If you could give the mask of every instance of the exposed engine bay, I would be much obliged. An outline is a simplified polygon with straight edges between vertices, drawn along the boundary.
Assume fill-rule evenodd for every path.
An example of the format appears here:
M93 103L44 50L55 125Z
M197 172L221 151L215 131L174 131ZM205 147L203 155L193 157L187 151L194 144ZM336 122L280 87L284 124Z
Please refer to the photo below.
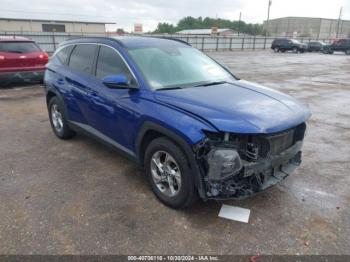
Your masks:
M274 185L288 176L301 164L301 151L306 125L307 124L303 123L295 127L281 132L270 134L246 134L216 133L206 132L206 138L195 146L196 157L204 177L206 192L208 198L222 199L233 198L245 198Z

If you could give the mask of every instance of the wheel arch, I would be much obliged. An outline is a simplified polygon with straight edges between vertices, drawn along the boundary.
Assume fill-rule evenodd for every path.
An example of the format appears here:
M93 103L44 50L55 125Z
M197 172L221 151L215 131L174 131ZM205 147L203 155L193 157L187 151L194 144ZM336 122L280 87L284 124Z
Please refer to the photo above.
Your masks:
M56 93L51 90L48 90L46 93L46 102L48 106L50 100L54 97L57 96Z
M137 159L139 165L143 167L144 157L145 152L148 145L151 141L159 137L165 137L169 139L179 146L183 151L187 157L192 172L195 185L201 198L205 200L206 196L204 184L203 177L201 173L196 160L194 151L188 142L180 135L154 122L146 121L142 126L138 134L135 144L136 159Z
M65 115L68 116L67 111L66 104L64 103L64 99L61 93L53 87L47 86L45 86L46 94L46 102L47 106L49 105L49 101L54 97L57 97L62 104L64 112Z

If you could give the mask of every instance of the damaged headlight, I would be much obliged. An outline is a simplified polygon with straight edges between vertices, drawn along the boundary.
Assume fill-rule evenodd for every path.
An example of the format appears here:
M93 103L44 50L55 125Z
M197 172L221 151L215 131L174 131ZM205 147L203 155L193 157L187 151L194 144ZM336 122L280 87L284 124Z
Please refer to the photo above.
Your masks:
M207 160L209 167L208 176L209 180L221 180L226 178L230 176L238 174L242 167L241 159L237 151L233 149L227 148L214 148L208 153Z

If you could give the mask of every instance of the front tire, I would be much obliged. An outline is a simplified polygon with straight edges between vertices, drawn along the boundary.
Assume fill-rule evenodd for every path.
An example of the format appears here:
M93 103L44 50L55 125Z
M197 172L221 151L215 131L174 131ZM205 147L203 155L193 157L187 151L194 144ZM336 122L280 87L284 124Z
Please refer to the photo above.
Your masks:
M166 205L175 209L187 207L195 202L197 198L197 193L195 187L191 170L186 156L179 146L170 140L164 137L160 137L152 141L148 146L145 153L144 164L146 174L152 189L157 198Z
M292 49L293 53L298 53L299 51L297 47L295 47Z
M51 126L56 136L61 139L68 139L72 138L75 134L75 132L69 128L67 120L64 112L64 108L62 104L58 98L57 97L53 97L49 100L48 107L49 117Z

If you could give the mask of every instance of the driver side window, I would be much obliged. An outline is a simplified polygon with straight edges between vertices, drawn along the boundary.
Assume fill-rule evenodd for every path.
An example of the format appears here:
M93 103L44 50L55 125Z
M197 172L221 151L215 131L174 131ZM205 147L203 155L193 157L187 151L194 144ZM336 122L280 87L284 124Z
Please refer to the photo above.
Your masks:
M124 74L130 81L133 79L132 75L123 60L117 52L111 48L105 46L101 46L99 52L96 68L96 77L102 80L105 76L111 75Z

